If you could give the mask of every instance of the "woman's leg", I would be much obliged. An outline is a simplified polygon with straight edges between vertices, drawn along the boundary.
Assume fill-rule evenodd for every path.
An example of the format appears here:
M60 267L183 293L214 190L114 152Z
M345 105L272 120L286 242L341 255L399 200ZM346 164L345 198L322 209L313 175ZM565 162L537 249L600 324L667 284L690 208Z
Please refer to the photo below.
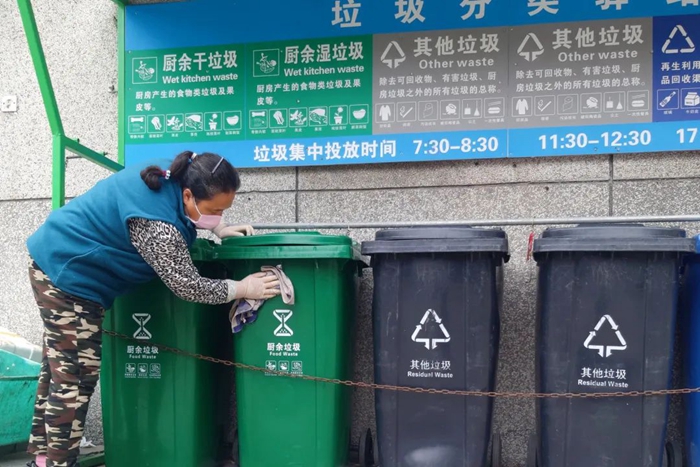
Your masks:
M28 448L28 452L36 456L46 455L48 450L46 438L45 412L46 404L48 398L50 382L50 369L47 354L46 336L44 334L44 341L41 368L39 378L30 438ZM34 274L31 270L29 274Z
M101 352L102 324L104 311L99 305L73 297L56 288L44 273L35 268L32 277L32 284L44 323L46 355L50 374L50 382L44 410L48 467L71 467L77 460L90 398L98 382Z

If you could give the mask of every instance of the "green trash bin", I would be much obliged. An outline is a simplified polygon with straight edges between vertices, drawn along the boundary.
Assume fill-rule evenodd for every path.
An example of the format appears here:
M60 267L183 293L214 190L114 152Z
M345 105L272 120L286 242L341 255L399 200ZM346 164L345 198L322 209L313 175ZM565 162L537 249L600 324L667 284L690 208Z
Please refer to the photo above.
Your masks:
M359 250L349 237L327 236L316 233L283 233L228 239L216 251L216 257L226 262L234 279L239 280L252 273L259 272L263 266L281 266L294 285L296 298L294 305L285 305L280 297L267 301L259 311L257 319L234 336L234 354L238 362L296 375L310 375L328 378L349 379L351 372L352 340L360 271ZM241 467L284 467L288 466L313 467L347 466L350 432L350 389L343 386L315 382L242 369L236 371L239 454Z
M40 368L40 364L0 349L0 454L4 454L24 448L29 439Z
M104 336L101 383L106 463L110 467L213 467L225 454L220 451L225 442L230 415L230 394L232 370L222 365L161 351L151 345ZM106 316L104 328L139 339L219 358L232 359L232 346L227 307L189 303L179 299L158 279L119 299ZM225 278L223 265L212 262L212 243L199 239L190 252L203 277Z

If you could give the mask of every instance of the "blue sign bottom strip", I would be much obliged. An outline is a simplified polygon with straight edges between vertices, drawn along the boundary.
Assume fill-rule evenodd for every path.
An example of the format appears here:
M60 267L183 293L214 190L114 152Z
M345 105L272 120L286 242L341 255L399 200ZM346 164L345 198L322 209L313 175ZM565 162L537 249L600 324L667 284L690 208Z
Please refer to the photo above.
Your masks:
M335 165L392 162L415 162L428 161L582 155L700 150L700 124L695 122L652 123L524 129L442 132L436 133L396 134L338 137L268 140L125 145L126 165L158 158L171 157L184 150L219 153L240 168Z

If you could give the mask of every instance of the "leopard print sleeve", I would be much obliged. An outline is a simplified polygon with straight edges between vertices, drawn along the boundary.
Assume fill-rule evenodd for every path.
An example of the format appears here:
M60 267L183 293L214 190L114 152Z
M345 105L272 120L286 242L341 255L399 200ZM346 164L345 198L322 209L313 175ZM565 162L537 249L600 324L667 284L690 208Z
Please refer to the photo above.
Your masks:
M221 304L231 302L235 293L235 285L233 281L209 279L200 275L192 260L185 241L182 235L174 225L164 222L138 218L133 218L128 221L131 242L142 257L154 270L169 289L180 298L191 302L209 304Z

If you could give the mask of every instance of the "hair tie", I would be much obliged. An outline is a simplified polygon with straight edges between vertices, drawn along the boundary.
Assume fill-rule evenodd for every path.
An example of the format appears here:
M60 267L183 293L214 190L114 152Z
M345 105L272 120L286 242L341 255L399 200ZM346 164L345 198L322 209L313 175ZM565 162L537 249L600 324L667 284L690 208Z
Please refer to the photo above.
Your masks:
M193 152L190 158L193 161L198 155L197 153Z
M166 179L164 180L169 180L171 176L171 171L169 170L167 170L162 172L163 176Z

